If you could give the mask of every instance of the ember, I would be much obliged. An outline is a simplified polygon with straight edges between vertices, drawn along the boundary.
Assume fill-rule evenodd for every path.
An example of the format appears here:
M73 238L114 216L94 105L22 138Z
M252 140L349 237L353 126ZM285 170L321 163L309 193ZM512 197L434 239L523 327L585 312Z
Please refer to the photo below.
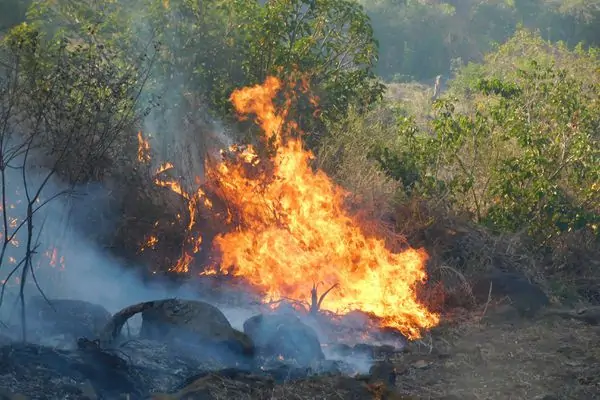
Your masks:
M230 99L243 119L253 113L263 131L264 140L275 147L272 158L261 157L253 146L235 147L221 160L207 164L205 190L226 205L227 215L224 222L233 228L216 236L213 242L214 250L219 257L219 264L207 270L204 274L228 274L244 278L263 293L265 301L290 299L315 307L316 288L331 289L317 304L319 309L342 315L356 309L374 315L383 327L396 328L409 338L419 338L422 330L435 326L440 318L417 300L416 286L426 280L425 264L428 256L423 249L408 249L402 252L393 252L386 248L384 240L366 234L355 217L343 205L349 193L335 184L323 171L315 171L308 165L314 154L304 149L297 135L297 124L287 121L288 109L275 107L274 99L283 88L282 81L270 76L263 84L235 91ZM162 181L157 178L156 183L177 192L188 201L190 219L187 229L192 232L199 205L210 209L211 205L202 189L190 196L176 181ZM194 251L184 253L174 269L186 273ZM201 239L197 234L192 247L197 250ZM169 163L159 169L159 174L172 167Z

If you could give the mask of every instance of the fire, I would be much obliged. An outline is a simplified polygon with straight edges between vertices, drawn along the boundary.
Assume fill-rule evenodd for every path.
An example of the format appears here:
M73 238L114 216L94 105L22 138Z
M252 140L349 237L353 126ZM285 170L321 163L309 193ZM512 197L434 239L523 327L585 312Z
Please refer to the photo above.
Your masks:
M275 138L275 144L278 148L281 144L281 134L284 127L285 113L279 113L272 101L281 89L281 81L274 77L267 77L264 85L259 85L243 90L237 90L232 94L231 99L237 111L242 119L251 112L256 113L258 117L257 121L265 134L267 139ZM289 128L296 127L290 125Z
M186 228L186 239L182 253L175 265L171 267L172 271L183 273L189 272L189 267L194 258L193 255L199 252L202 244L202 236L193 231L198 217L199 207L202 206L208 209L212 208L212 203L206 196L202 188L198 187L193 194L189 194L177 180L173 179L162 179L158 176L173 168L172 163L165 163L160 166L156 172L154 181L156 185L168 188L184 198L187 202L189 217L189 221ZM149 247L155 247L159 239L152 235L147 242L141 247L140 252Z
M58 266L60 270L64 270L65 268L65 258L66 257L62 256L59 257L58 249L55 247L45 252L46 257L49 259L49 265L54 268Z
M186 241L179 260L171 267L171 271L187 273L202 243L202 237L196 232L200 209L211 210L214 206L205 193L225 207L225 213L212 211L209 216L219 226L229 228L216 235L212 244L219 263L205 271L203 275L228 274L243 278L262 292L267 303L285 299L310 305L314 311L320 309L342 314L357 310L376 316L382 326L397 329L410 338L420 338L422 330L438 325L439 317L417 299L417 285L426 280L425 264L428 257L424 249L410 249L395 253L387 248L384 239L367 234L359 222L345 207L348 192L336 184L322 171L311 169L312 153L303 148L297 123L288 120L292 97L286 97L282 107L276 106L274 99L285 87L279 79L269 76L263 84L236 90L230 98L241 119L254 113L258 125L262 128L264 141L273 147L270 158L260 154L255 146L233 146L221 152L222 160L207 163L204 185L196 178L196 191L186 191L181 182L161 176L173 168L173 164L165 163L156 170L154 184L170 189L185 199L190 217L186 225ZM158 241L154 235L141 248L154 247ZM307 84L303 82L299 91L308 94ZM316 105L316 97L310 97L311 104ZM316 291L322 288L321 297Z
M137 135L138 141L138 161L141 163L147 163L151 161L150 150L150 145L147 139L144 138L141 131L139 131Z
M309 302L313 285L324 285L325 289L337 285L323 300L320 308L342 314L357 309L377 315L384 326L396 328L411 338L419 338L421 329L433 327L439 322L439 317L417 301L416 285L426 280L425 263L428 257L424 250L410 249L400 253L393 253L386 248L384 240L366 235L357 222L344 207L344 201L348 193L336 184L322 171L313 171L309 164L314 155L303 148L300 139L290 137L297 125L286 122L287 110L277 110L273 100L282 87L281 81L270 76L263 84L235 91L230 98L237 111L243 116L254 113L268 141L275 144L276 152L270 161L272 170L264 167L257 172L257 155L253 147L248 147L239 153L237 162L224 161L208 167L207 175L209 182L237 219L236 230L216 236L214 244L221 257L221 265L225 273L243 277L263 291L270 300L286 298Z
M142 244L140 248L140 252L142 252L146 250L147 249L154 249L156 245L157 245L159 241L157 237L154 235L150 235L146 241Z

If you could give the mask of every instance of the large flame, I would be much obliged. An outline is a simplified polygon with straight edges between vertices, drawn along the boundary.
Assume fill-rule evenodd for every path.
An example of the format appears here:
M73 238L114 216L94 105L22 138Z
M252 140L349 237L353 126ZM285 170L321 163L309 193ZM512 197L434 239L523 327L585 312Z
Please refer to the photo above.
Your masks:
M416 285L426 279L425 264L428 255L422 250L411 249L395 254L386 248L384 240L366 235L361 229L357 220L344 207L346 192L321 171L313 171L309 164L314 155L304 149L300 139L291 137L290 132L297 126L286 121L286 109L278 110L273 100L282 88L282 82L270 76L263 84L235 91L230 99L241 116L254 114L267 139L275 145L275 154L269 162L270 167L257 168L259 158L254 148L250 146L238 152L238 157L233 162L226 160L208 167L207 179L219 197L225 201L231 214L230 220L235 217L236 230L217 236L213 242L221 256L221 272L243 277L263 291L269 299L289 298L310 303L311 295L314 303L314 288L320 285L325 289L335 286L324 299L319 308L339 313L360 310L374 314L380 318L384 326L396 328L411 338L418 338L422 329L435 326L440 319L417 300Z
M424 250L409 249L401 252L393 252L387 249L383 239L367 235L358 221L343 205L348 193L336 184L322 171L313 171L309 164L314 155L303 148L301 140L293 135L298 129L297 124L288 120L288 110L293 98L288 93L282 107L276 107L274 100L283 88L282 81L270 76L263 84L237 90L230 98L241 118L254 114L263 131L265 142L274 149L269 158L259 154L253 146L232 146L228 151L222 151L223 159L206 166L206 183L191 194L177 180L161 178L162 174L173 168L171 163L165 163L156 170L155 184L168 188L186 200L190 220L185 224L186 238L180 257L170 270L187 273L203 241L196 227L199 209L212 210L213 206L206 193L226 208L225 217L214 210L210 213L218 225L230 227L229 231L216 236L213 243L219 264L205 271L203 275L228 274L242 277L263 292L267 301L289 299L308 304L315 310L322 309L342 314L356 309L376 315L382 325L398 329L409 338L419 338L422 330L437 325L439 317L417 301L416 286L426 280L425 266L427 255ZM139 162L150 162L149 145L139 133ZM156 235L150 235L139 251L153 248L158 242ZM304 81L299 90L310 95ZM322 288L321 299L317 294L317 288ZM315 105L316 97L309 100Z

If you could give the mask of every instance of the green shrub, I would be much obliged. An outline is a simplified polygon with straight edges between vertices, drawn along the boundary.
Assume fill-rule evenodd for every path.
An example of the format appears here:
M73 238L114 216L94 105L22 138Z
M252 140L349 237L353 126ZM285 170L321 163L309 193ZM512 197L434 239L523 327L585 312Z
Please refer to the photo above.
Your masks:
M478 222L498 232L514 232L525 231L540 244L566 232L589 230L598 236L600 219L600 132L600 65L595 50L585 51L580 48L570 52L563 46L552 46L537 36L521 31L512 40L487 57L485 64L469 66L461 72L453 86L454 98L448 96L435 102L436 116L425 131L408 118L400 119L397 125L398 134L395 142L382 142L372 147L371 156L389 176L401 182L406 193L430 196L444 196L455 209L468 212Z

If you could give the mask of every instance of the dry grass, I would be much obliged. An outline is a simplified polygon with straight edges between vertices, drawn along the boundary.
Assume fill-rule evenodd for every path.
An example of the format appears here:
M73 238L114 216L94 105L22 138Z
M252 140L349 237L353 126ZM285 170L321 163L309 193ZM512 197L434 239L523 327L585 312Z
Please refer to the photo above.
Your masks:
M307 400L338 399L359 400L363 399L394 400L409 399L393 393L383 385L366 383L365 381L342 376L316 378L285 383L276 385L272 381L265 378L251 377L239 379L229 379L213 373L197 380L177 393L171 395L165 394L155 394L151 400L198 400L203 399L219 400L236 399L243 400L247 399L280 400Z
M339 184L346 189L351 190L354 200L361 203L365 209L376 210L379 217L387 212L391 211L390 201L398 190L398 183L392 180L382 171L378 167L375 162L368 159L367 153L372 146L380 142L386 143L392 140L395 136L392 124L386 122L385 110L375 110L371 116L366 119L350 109L348 117L344 124L332 127L330 136L324 138L318 150L317 167L323 170Z
M385 94L385 99L396 102L406 109L411 115L415 116L418 124L423 127L427 125L427 120L434 115L431 111L433 87L414 82L409 83L391 83L387 84L387 90Z
M573 321L567 321L550 317L535 321L518 319L509 307L491 303L485 315L481 320L482 310L466 314L461 318L453 316L457 324L448 324L434 332L430 340L432 346L415 345L403 361L404 372L398 379L398 393L421 399L541 399L549 394L558 399L590 399L599 398L600 388L600 348L597 344L600 334L600 328Z

